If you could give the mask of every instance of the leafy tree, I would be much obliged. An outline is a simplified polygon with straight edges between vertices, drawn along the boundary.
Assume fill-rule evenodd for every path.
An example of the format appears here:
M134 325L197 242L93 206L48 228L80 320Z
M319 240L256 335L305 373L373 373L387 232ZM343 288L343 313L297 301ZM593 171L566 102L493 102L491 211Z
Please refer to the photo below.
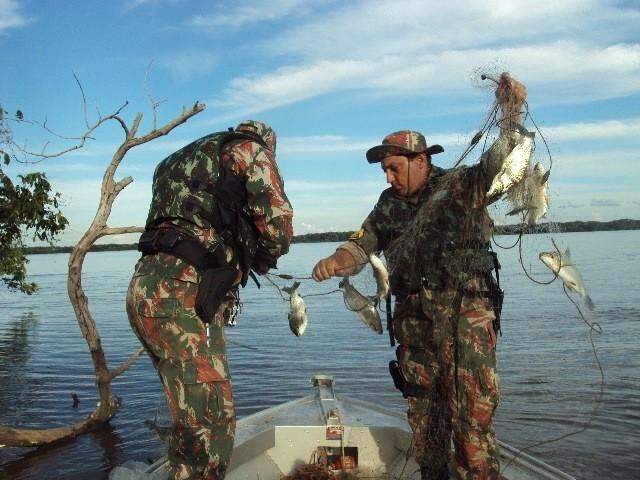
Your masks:
M59 209L60 194L53 192L44 172L34 172L23 175L18 175L16 180L11 179L0 167L0 279L11 289L30 294L37 290L37 285L26 278L26 265L28 261L23 251L25 237L31 235L32 240L47 241L50 245L57 235L64 230L68 222ZM17 159L12 150L14 145L11 130L7 122L7 113L0 105L0 154L4 167ZM16 113L16 121L23 121L23 113L19 109Z

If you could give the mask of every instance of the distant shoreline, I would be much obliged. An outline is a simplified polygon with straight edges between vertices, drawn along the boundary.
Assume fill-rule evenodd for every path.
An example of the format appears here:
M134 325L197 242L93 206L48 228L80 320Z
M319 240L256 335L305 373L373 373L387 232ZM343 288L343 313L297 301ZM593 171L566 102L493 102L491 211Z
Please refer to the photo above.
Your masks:
M583 232L608 231L640 230L640 220L622 219L605 222L591 221L575 221L554 223L552 231L560 233ZM305 243L338 242L346 241L354 232L349 230L344 232L334 232L312 233L294 236L293 243ZM26 247L23 252L28 255L58 253L70 253L73 246L48 246L46 247ZM112 244L94 245L90 250L91 252L137 250L137 244ZM496 226L496 233L500 235L518 234L519 225ZM534 227L529 233L547 233L550 225L545 223Z

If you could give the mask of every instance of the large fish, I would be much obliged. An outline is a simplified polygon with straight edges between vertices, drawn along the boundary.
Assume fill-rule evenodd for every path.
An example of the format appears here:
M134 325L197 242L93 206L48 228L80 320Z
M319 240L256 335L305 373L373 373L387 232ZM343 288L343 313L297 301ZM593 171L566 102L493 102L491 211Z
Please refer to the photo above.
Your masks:
M518 184L525 178L534 144L535 132L529 132L521 126L517 125L519 136L519 141L502 162L502 166L499 172L495 176L487 193L489 199L496 198L510 190L513 186Z
M541 261L561 279L567 288L579 294L583 299L588 308L594 310L594 305L586 290L582 277L571 259L568 246L565 253L561 254L557 251L540 253L539 257Z
M377 285L377 295L378 303L382 301L387 297L389 290L389 275L387 270L384 264L379 257L372 253L369 257L369 260L372 266Z
M342 289L345 303L350 310L355 311L364 324L379 334L383 334L382 323L376 305L375 297L367 297L358 292L354 286L349 281L348 277L344 277L339 284L340 289Z
M306 310L306 306L303 299L299 294L297 290L300 285L300 282L296 282L290 287L284 287L281 289L290 295L290 310L288 314L289 325L292 332L298 337L303 335L306 329L308 320Z
M509 200L517 207L506 215L515 215L522 212L526 212L524 221L529 225L535 225L545 216L548 210L548 181L549 173L542 164L536 163L531 173L526 178L522 185L522 188L514 188L509 194Z

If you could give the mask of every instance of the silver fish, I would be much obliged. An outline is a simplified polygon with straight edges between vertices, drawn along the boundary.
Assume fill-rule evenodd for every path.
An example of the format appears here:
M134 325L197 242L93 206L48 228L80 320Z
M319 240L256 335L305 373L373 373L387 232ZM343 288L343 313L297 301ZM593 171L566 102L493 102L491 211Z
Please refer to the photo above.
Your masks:
M561 254L557 251L549 252L543 252L539 254L540 260L561 279L568 289L577 293L581 296L590 310L594 310L594 304L587 292L584 282L578 270L571 260L569 248L567 247L565 253Z
M379 334L383 334L382 323L376 305L375 297L367 297L361 294L349 281L348 277L344 277L339 284L339 288L343 290L344 301L346 306L351 310L356 312L361 321L370 328Z
M529 132L520 126L517 126L520 138L516 145L502 162L502 167L493 180L487 194L490 199L496 198L510 190L514 186L524 179L527 171L534 144L535 132Z
M372 266L377 285L377 295L378 302L383 301L387 297L389 290L389 275L386 267L379 257L374 254L369 255L369 260Z
M545 216L548 210L548 181L549 173L542 164L536 163L531 173L526 178L522 184L522 188L514 188L509 194L509 200L517 207L506 215L515 215L522 212L526 212L525 217L525 222L529 225L535 225Z
M296 282L290 287L284 287L281 289L290 295L290 310L288 314L289 325L292 332L298 337L302 336L306 329L308 321L305 302L302 297L298 294L297 290L300 285L300 282Z

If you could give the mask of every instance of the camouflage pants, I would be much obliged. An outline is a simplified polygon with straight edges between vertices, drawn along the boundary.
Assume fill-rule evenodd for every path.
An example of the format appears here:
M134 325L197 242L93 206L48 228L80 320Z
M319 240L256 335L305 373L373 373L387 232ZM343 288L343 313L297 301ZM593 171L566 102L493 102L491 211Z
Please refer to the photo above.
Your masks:
M414 433L413 448L414 457L422 470L423 478L438 479L456 478L465 480L478 479L500 479L498 451L492 421L499 399L499 386L496 372L495 335L492 323L495 317L489 301L484 298L465 296L459 297L454 290L435 293L424 289L419 295L410 296L397 304L394 319L395 334L399 343L396 353L402 371L408 382L425 387L428 395L408 398L408 421ZM452 433L455 453L451 462L450 457Z
M223 330L222 305L210 326L210 336L207 340L205 326L194 310L199 277L195 269L179 259L164 253L145 257L139 261L129 287L127 298L127 310L131 326L150 356L162 382L174 427L168 453L171 469L170 480L193 480L197 479L216 480L224 478L232 451L235 431L235 413Z

